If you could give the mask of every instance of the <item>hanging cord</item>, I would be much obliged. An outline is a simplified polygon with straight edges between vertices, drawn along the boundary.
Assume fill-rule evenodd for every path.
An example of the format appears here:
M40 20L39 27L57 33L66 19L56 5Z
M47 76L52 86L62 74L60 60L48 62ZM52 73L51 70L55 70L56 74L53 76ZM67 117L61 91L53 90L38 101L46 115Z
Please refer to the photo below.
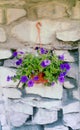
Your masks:
M37 30L38 34L37 38L36 39L36 44L39 39L40 46L41 48L41 41L40 30L41 32L40 27L42 26L41 22L37 22L36 25Z

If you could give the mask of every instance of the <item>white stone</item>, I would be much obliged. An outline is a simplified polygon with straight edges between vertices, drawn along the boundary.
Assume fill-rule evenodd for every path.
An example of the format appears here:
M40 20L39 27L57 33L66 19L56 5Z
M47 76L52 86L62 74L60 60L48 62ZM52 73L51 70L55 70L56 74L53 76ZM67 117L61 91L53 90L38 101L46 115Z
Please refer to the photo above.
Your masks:
M62 106L63 111L63 115L64 114L75 112L80 112L80 102L78 101L73 101L75 102L71 102L66 105Z
M2 14L2 12L3 14L2 9L0 9L0 23L2 23L2 16L3 18Z
M74 19L80 19L80 1L76 1L76 5L72 8L72 13L71 17Z
M4 66L7 67L17 67L16 63L17 59L8 59L10 60L5 60L4 62Z
M64 81L64 88L71 89L72 88L74 88L77 87L73 84L69 82L71 81L66 80L68 81Z
M65 114L63 117L64 125L71 127L73 129L80 129L80 113L72 113L68 114Z
M22 103L17 103L13 104L9 106L12 111L17 112L24 113L29 115L33 115L33 110L32 106L28 105L25 103L26 104Z
M10 121L13 126L18 127L23 125L27 119L28 117L29 119L29 115L23 113L19 113L11 111L9 114ZM27 109L27 108L26 107L26 109Z
M45 20L32 21L26 20L19 24L14 26L12 29L11 34L12 32L12 36L17 38L18 39L20 40L18 41L27 42L25 43L26 45L28 41L29 42L34 43L36 43L34 42L39 43L39 40L36 41L38 33L36 26L37 21L38 22L41 22L42 26L40 27L41 31L40 35L41 37L41 43L46 44L47 44L51 43L56 44L54 43L53 42L55 38L55 33L62 30L66 30L74 28L75 31L75 28L79 28L80 26L80 25L79 21L66 20L62 21L63 20L57 21L59 20L55 21L57 20L52 21L54 20L49 20L45 19ZM75 37L74 35L73 37Z
M67 74L68 77L71 77L75 79L78 79L78 64L74 63L69 63L71 68L70 69Z
M50 110L60 110L62 108L62 104L61 100L52 100L48 99L44 100L43 98L39 100L37 98L31 99L33 100L29 99L28 98L27 96L26 99L22 99L21 102L32 106L34 107L47 109Z
M80 29L76 29L74 28L73 30L69 30L57 32L56 34L56 38L60 39L58 40L67 41L76 41L80 40Z
M62 85L59 83L55 83L55 85L53 86L45 86L42 84L36 84L32 87L31 88L29 87L24 88L26 89L27 94L31 93L32 94L37 94L43 97L51 98L58 99L62 99L62 95L63 91Z
M15 99L20 98L21 98L21 92L18 90L14 88L3 88L3 95L6 97Z
M68 52L70 51L64 50L55 50L55 53L58 57L60 55L64 55L64 61L70 62L74 62L75 60L75 58Z
M5 112L5 106L2 104L0 104L0 114L4 114Z
M14 76L16 74L16 70L14 69L9 68L5 67L0 67L0 75L1 73L0 78L0 86L5 87L16 87L19 81L13 82L15 81L10 80L12 81L7 81L7 76L9 75L10 76Z
M7 124L7 122L5 114L0 114L0 119L2 127L3 126Z
M8 125L6 125L2 127L2 130L11 130L10 126Z
M0 27L0 42L5 42L6 40L6 34L4 29Z
M11 51L9 50L0 49L0 59L6 59L11 57L12 55Z
M74 98L79 100L80 102L80 92L79 88L77 89L72 91L72 94Z
M23 9L10 8L8 9L7 10L7 23L9 24L14 21L26 15L26 11ZM15 14L15 15L14 16L14 14Z
M49 125L44 126L44 130L69 130L68 127L64 127L66 126L59 124L61 125L51 125L47 126Z
M41 124L41 125L45 124L49 124L54 122L57 121L58 117L57 116L57 111L51 111L44 109L38 109L38 110L34 117L33 116L33 121L32 122L36 124Z

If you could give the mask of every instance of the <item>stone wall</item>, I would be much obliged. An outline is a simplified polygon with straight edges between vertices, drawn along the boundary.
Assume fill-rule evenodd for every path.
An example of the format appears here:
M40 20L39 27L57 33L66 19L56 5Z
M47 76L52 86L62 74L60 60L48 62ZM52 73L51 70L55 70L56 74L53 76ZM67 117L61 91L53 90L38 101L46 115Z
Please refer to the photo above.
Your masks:
M79 91L80 83L79 79L80 77L80 59L80 55L78 50L80 50L80 12L80 0L13 0L15 1L7 0L0 0L0 130L80 130L80 95ZM40 21L42 25L40 29L41 31L40 33L42 46L49 49L54 49L56 54L64 54L66 61L70 63L71 68L66 78L63 87L62 85L58 87L57 86L47 93L47 90L43 91L35 90L33 92L38 94L30 94L30 90L26 89L20 90L16 88L17 82L7 82L6 79L7 75L14 75L17 68L15 64L16 60L17 59L12 57L12 52L16 50L22 50L28 53L35 53L34 48L35 46L39 45L39 41L36 40L38 33L37 34L36 23ZM41 87L41 84L36 87Z

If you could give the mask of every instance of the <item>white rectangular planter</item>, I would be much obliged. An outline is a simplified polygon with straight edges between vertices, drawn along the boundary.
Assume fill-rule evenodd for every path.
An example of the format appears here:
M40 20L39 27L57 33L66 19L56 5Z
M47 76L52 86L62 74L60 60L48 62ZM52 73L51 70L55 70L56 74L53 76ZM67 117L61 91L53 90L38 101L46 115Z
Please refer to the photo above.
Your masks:
M42 84L34 84L34 86L32 87L26 87L26 90L27 94L35 94L39 95L43 97L50 98L58 99L62 99L63 88L61 84L59 83L55 83L55 85L53 86L45 86Z

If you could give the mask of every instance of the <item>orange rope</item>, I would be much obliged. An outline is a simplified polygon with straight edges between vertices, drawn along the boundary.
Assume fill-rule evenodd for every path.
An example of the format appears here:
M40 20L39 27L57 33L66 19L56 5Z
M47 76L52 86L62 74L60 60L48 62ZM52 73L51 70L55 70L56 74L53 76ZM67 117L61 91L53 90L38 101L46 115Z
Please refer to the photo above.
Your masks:
M39 39L40 45L41 48L41 41L40 32L40 28L42 25L39 21L38 23L37 21L36 26L38 33L38 35L36 39L36 43Z

